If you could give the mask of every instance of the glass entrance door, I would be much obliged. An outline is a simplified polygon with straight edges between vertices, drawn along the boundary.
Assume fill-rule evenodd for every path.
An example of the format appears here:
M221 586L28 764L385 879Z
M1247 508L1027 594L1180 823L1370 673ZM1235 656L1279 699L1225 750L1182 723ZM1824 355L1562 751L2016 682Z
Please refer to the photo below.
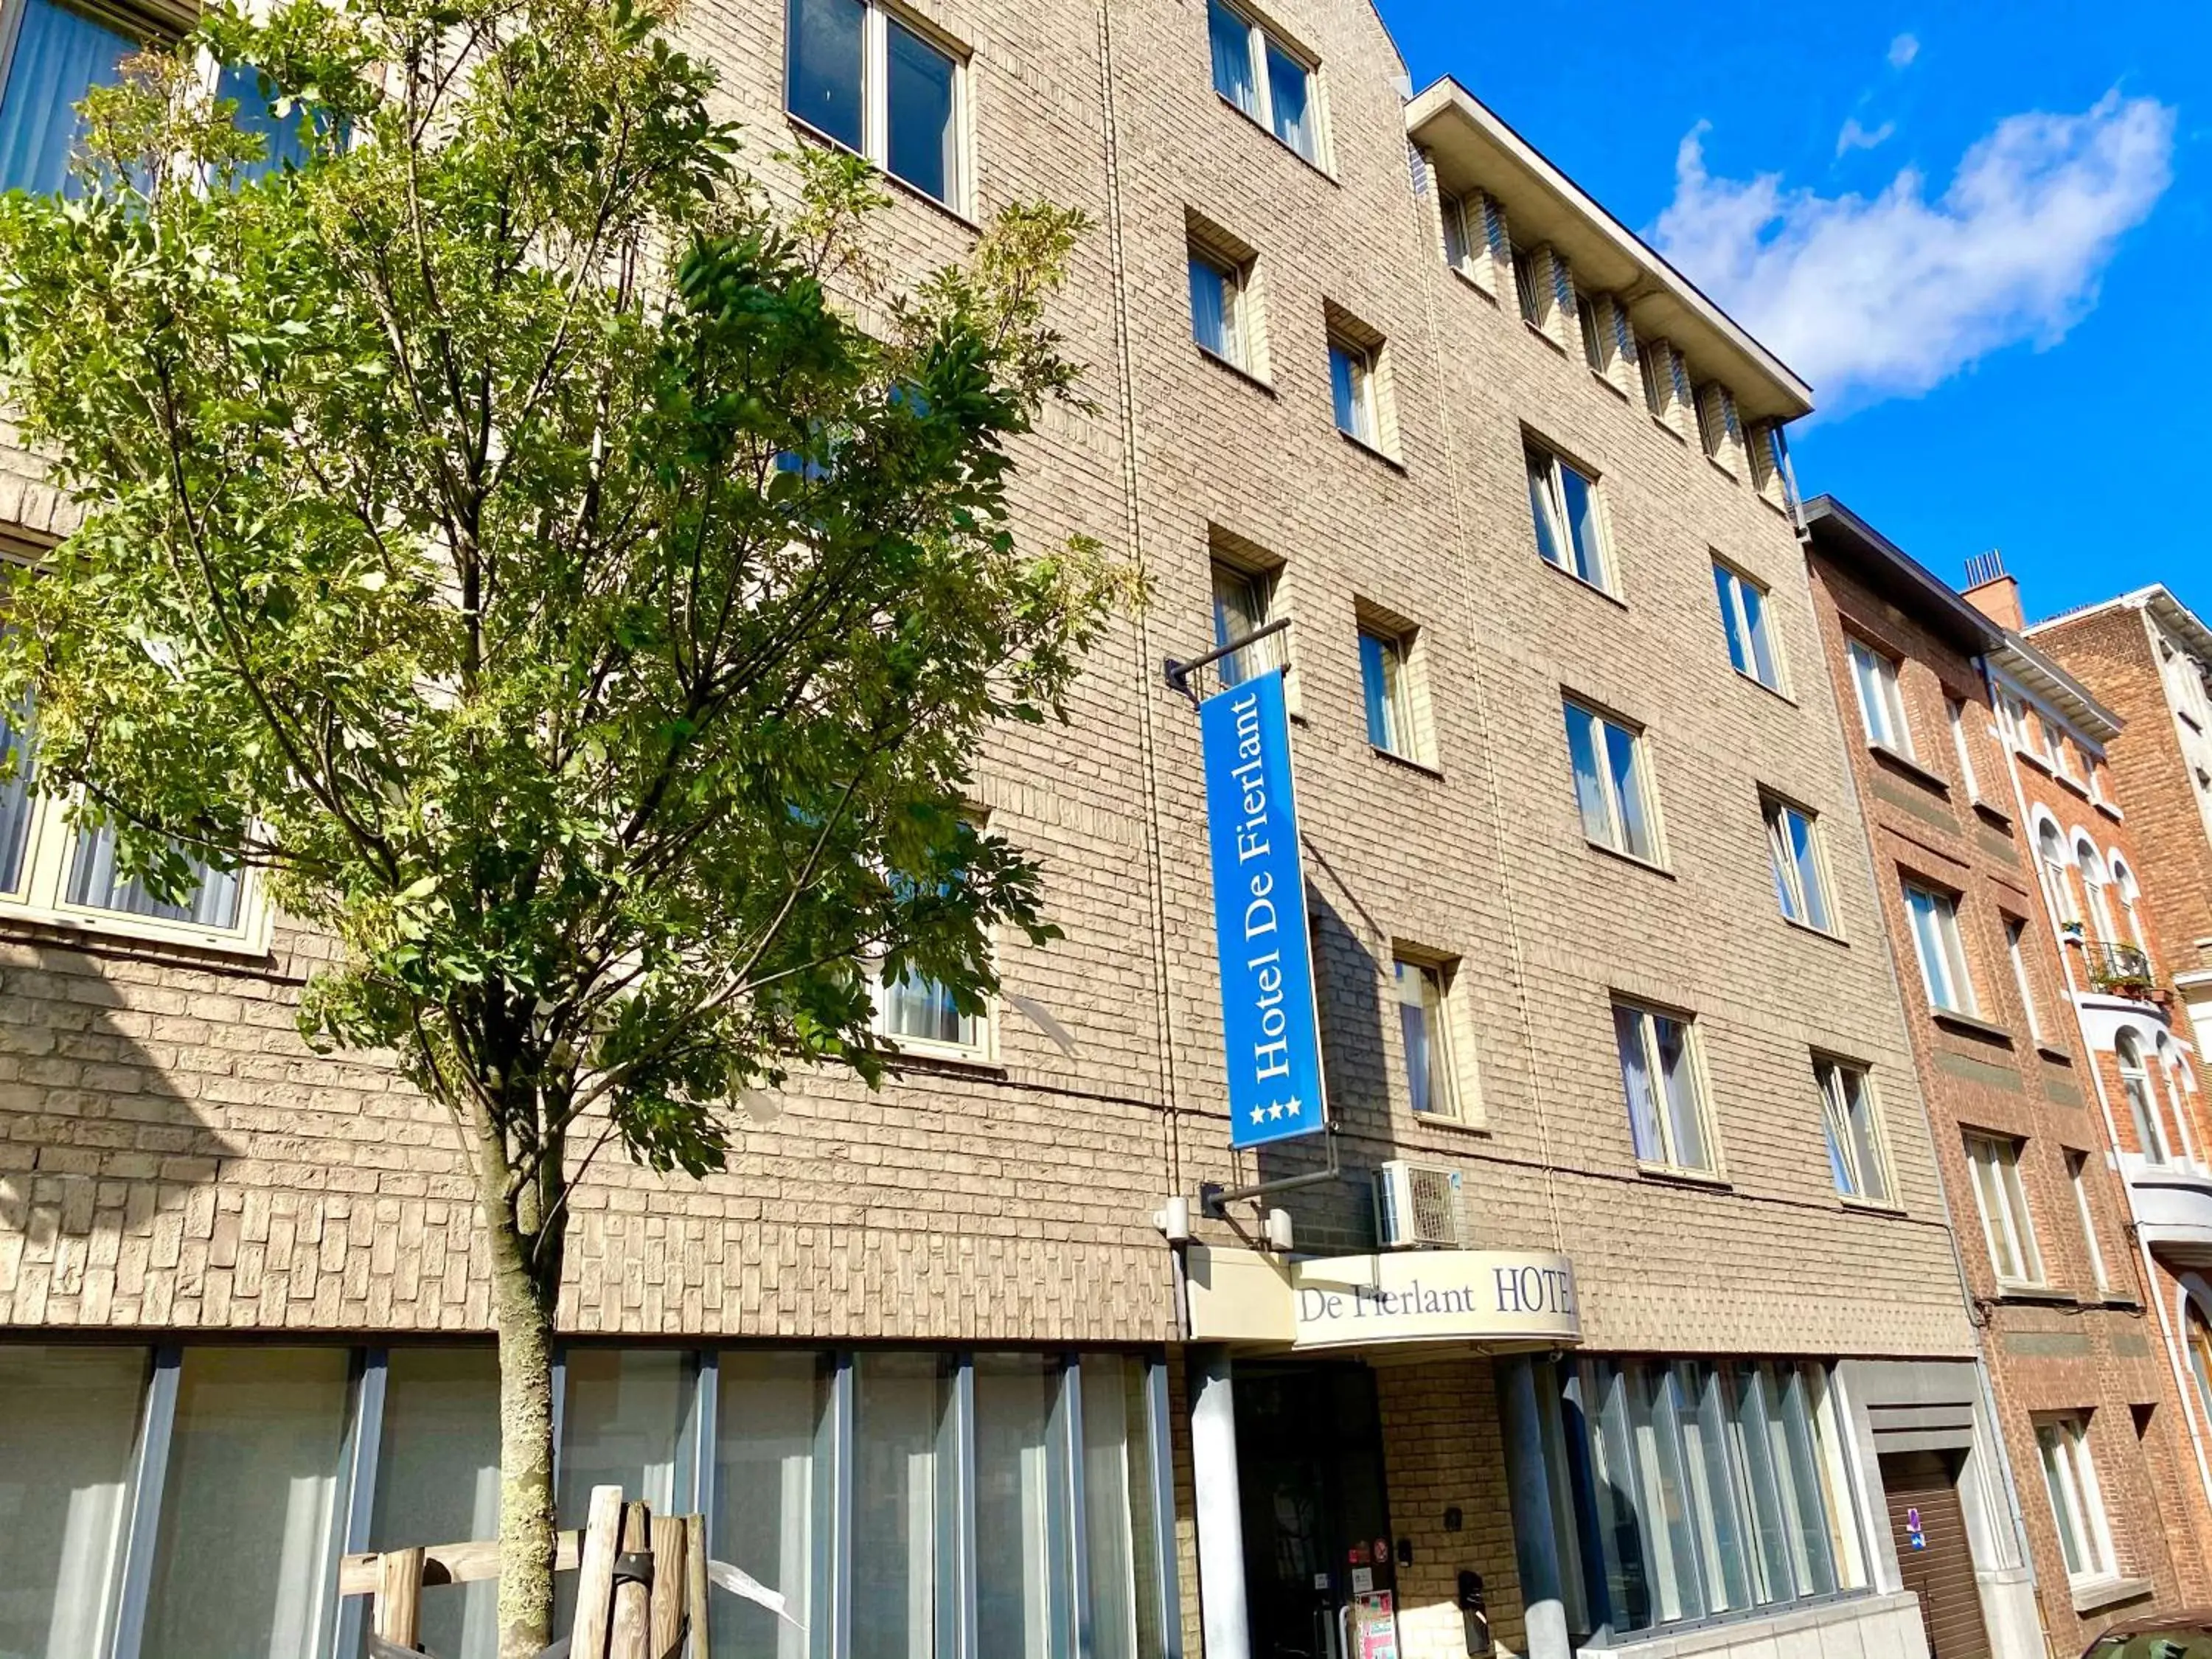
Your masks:
M1238 1364L1234 1383L1248 1602L1254 1659L1346 1659L1344 1609L1352 1597L1392 1590L1395 1564L1386 1499L1379 1416L1372 1373L1362 1364Z

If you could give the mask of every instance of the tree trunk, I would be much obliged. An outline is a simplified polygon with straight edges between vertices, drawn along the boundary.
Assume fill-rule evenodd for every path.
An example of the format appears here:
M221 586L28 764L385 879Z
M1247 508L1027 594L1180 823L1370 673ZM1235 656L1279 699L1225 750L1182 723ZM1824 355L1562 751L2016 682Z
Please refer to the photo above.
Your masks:
M500 1659L533 1659L551 1637L555 1547L552 1367L555 1300L558 1282L558 1240L549 1241L556 1264L552 1271L533 1270L531 1248L506 1206L487 1204L485 1219L492 1255L492 1299L499 1353L501 1477L500 1571L497 1607Z

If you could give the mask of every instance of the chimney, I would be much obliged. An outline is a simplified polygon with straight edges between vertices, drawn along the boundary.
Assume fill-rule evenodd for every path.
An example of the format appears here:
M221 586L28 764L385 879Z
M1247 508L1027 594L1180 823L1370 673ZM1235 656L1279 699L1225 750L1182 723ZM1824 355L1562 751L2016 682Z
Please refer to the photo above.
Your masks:
M1971 556L1966 562L1966 586L1961 590L1962 596L1987 618L2015 633L2025 629L2025 621L2018 581L2005 572L2001 550L1994 550Z

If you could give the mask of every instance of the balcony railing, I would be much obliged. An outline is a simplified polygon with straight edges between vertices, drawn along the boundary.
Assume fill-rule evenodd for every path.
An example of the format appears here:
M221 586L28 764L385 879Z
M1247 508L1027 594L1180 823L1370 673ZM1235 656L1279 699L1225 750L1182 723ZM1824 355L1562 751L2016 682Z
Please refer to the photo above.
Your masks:
M2099 992L2148 1001L2159 986L2149 957L2141 947L2124 942L2085 939L2082 942L2087 969L2091 983Z

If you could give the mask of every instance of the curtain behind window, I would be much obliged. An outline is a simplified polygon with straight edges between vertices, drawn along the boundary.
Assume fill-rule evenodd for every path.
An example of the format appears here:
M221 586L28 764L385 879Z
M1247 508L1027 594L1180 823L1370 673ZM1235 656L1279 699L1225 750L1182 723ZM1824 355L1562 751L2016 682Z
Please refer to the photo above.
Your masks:
M21 188L33 193L77 193L67 169L72 147L82 125L74 107L93 87L115 83L121 59L137 49L137 43L98 21L47 0L27 0L5 88L0 95L0 189Z

